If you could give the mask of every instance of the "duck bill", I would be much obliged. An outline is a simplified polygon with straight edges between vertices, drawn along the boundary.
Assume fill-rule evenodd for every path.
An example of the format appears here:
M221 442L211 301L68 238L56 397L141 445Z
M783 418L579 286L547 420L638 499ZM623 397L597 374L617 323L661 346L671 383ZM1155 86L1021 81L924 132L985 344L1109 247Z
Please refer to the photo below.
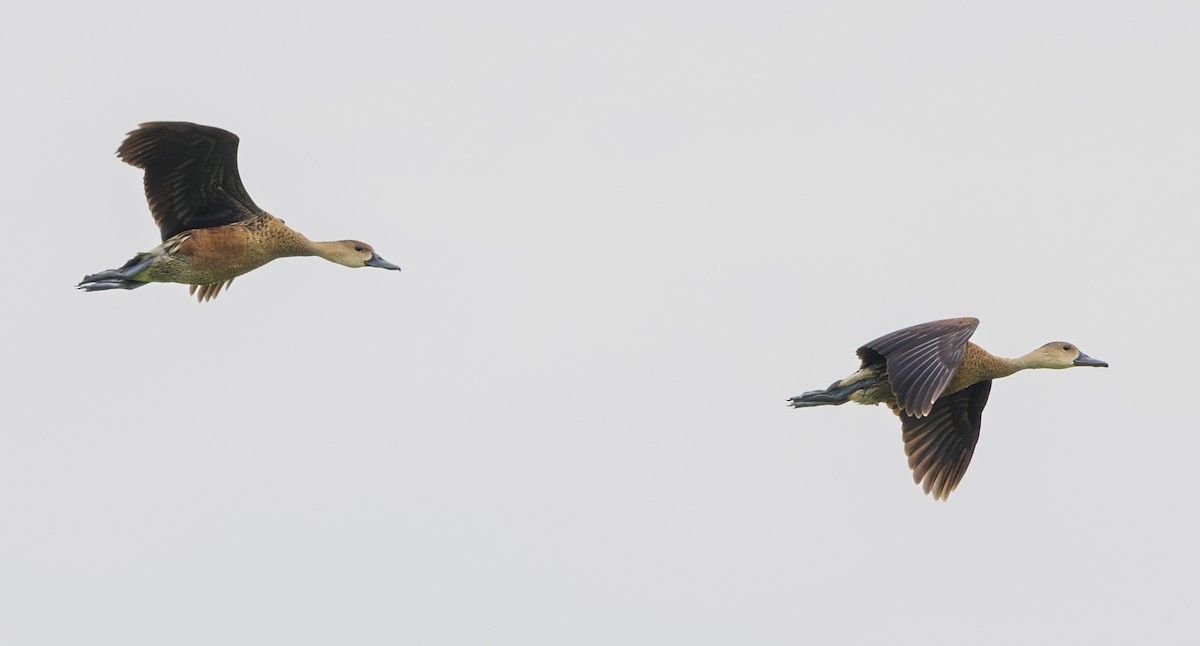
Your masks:
M375 267L384 269L400 271L401 268L385 260L373 252L371 256L367 261L363 262L365 266Z
M1081 352L1077 358L1073 362L1075 366L1109 367L1109 364L1105 361L1093 358Z

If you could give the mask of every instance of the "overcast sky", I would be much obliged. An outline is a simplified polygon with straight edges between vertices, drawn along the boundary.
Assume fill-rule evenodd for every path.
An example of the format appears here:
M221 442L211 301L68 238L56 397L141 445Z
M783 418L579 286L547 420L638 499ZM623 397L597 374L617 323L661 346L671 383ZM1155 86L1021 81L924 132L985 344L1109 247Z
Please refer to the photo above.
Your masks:
M1194 350L1197 323L1200 9L1194 2L640 2L183 3L117 2L16 3L0 26L4 80L0 209L5 227L0 464L0 643L17 645L412 644L1192 644L1200 632ZM343 268L314 258L281 260L243 277L214 302L198 305L179 284L89 295L71 288L84 274L115 266L159 242L135 170L113 157L125 132L148 120L191 120L239 134L241 174L254 201L312 239L364 239L404 272ZM882 408L787 409L785 399L853 372L858 345L899 327L954 315L981 318L974 341L1000 356L1017 356L1051 340L1071 341L1112 368L1026 372L995 383L970 471L946 504L913 486L894 415Z

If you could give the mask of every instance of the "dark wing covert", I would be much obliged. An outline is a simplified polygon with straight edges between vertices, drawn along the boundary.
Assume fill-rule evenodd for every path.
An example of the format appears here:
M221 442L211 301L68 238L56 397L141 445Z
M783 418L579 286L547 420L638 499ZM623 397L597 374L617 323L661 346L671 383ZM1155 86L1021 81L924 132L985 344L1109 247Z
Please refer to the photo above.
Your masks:
M967 342L980 322L974 318L957 318L929 322L909 327L883 336L860 347L857 352L863 367L885 360L888 376L899 407L904 412L916 417L923 417L929 414L938 398L949 383L962 360Z
M145 171L144 180L145 193L153 216L164 240L187 230L222 226L247 219L263 212L249 197L238 174L237 161L238 136L222 129L185 122L154 122L141 124L138 130L130 132L116 153L120 159Z

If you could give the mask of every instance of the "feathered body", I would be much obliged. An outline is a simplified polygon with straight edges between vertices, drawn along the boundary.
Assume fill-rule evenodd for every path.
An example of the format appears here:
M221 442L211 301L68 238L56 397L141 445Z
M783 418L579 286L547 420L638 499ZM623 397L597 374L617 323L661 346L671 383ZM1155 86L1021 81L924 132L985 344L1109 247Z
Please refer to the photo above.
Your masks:
M1020 369L1014 360L994 356L974 343L967 343L962 360L944 389L939 396L954 394L980 382L1011 375ZM886 361L879 359L861 368L853 374L832 384L828 390L841 390L857 384L862 389L854 389L848 396L848 401L865 405L884 404L897 413L901 412L887 372Z

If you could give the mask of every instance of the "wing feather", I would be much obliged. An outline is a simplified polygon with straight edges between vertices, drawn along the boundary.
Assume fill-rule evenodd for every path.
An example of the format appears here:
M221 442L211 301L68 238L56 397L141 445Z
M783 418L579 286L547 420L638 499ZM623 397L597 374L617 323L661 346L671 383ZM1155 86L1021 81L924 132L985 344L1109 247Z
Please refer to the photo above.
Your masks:
M978 318L958 318L935 321L912 326L883 336L860 347L857 353L863 362L863 367L883 356L898 408L903 412L919 418L928 415L953 376L963 357L968 340L978 326Z
M921 485L926 494L932 493L935 499L946 499L961 481L970 462L979 437L982 413L990 393L991 381L983 381L957 392L938 399L929 415L920 418L901 412L902 434L914 482Z
M244 220L263 212L250 198L241 181L237 166L237 151L239 140L236 135L222 129L185 122L153 122L141 124L138 130L130 132L116 153L121 160L145 171L144 186L148 204L164 240L187 230L220 226Z

